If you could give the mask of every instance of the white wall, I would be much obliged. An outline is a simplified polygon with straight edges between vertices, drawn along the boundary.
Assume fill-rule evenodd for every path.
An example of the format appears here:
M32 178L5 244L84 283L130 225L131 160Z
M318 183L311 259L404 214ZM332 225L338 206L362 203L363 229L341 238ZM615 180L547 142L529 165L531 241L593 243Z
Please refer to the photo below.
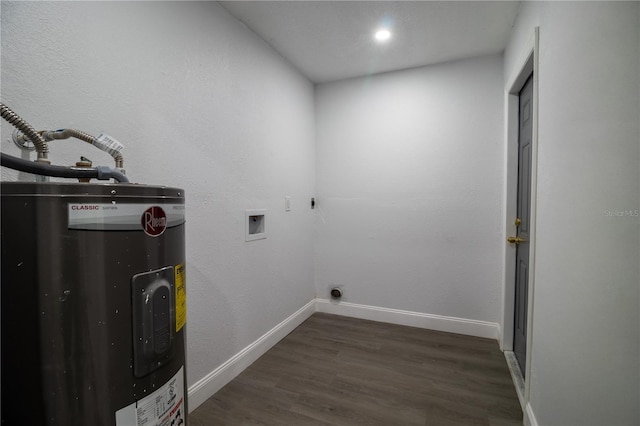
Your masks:
M501 279L503 158L502 111L503 68L500 57L480 58L322 85L317 88L317 149L314 145L314 93L311 84L215 3L25 2L2 2L1 100L40 128L76 127L91 133L108 132L126 145L126 167L133 181L187 188L187 220L189 384L198 381L314 297L313 280L319 297L325 297L331 284L344 285L348 302L498 323ZM528 3L523 6L505 55L504 80L509 81L534 26L540 25L540 89L537 251L530 408L542 425L639 424L640 218L607 216L607 211L640 209L640 34L639 3ZM72 163L82 154L104 165L111 158L77 141L52 145L53 163ZM244 243L244 208L268 208L269 239ZM318 180L318 223L307 206L313 193L316 163ZM7 140L11 128L2 123L2 152L19 153ZM283 196L293 196L293 212L283 212ZM317 225L315 277L312 247L313 227ZM17 178L3 170L3 180Z
M125 166L132 181L186 188L187 208L188 380L190 385L215 369L313 298L313 211L307 206L315 188L313 85L215 2L2 2L2 101L38 128L74 127L95 134L105 131L125 144ZM52 142L51 161L69 165L84 155L101 164L111 165L111 157L81 142ZM244 243L244 209L268 208L266 240ZM18 149L7 140L12 129L2 122L2 151L18 155ZM292 196L292 212L284 213L284 196ZM15 179L15 175L3 170L3 180Z
M316 250L316 290L319 298L327 298L331 285L344 286L344 302L495 323L499 322L501 270L499 259L503 244L501 219L503 158L502 149L502 56L491 56L319 85L316 90L318 224Z
M536 273L533 311L530 387L530 410L539 425L631 425L640 423L640 352L640 308L639 304L640 268L640 146L640 4L607 2L575 3L523 3L505 57L505 82L518 72L517 65L536 26L540 27L539 86L539 132Z

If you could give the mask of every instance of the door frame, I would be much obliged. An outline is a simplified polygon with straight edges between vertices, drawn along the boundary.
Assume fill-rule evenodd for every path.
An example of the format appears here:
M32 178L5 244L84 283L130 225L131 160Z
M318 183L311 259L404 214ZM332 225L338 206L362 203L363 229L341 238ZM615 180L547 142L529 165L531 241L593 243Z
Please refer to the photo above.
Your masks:
M502 322L500 346L503 351L513 351L515 296L516 250L505 241L508 235L516 235L515 221L517 201L518 154L519 93L529 77L533 72L533 86L532 107L533 111L532 138L530 237L529 279L527 317L527 340L524 390L516 386L523 412L529 400L533 324L533 312L535 288L536 219L537 215L538 141L538 131L539 27L536 27L531 38L522 51L518 67L505 86L505 158L504 191L505 203L503 213L504 232L503 237L504 245Z

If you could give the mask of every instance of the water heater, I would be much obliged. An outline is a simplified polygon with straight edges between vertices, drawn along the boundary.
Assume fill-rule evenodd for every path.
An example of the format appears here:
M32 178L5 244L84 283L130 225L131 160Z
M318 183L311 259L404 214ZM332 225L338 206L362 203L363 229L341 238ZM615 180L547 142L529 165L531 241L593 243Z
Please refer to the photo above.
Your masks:
M3 182L1 189L1 265L2 425L155 426L177 426L187 424L187 404L185 358L186 304L184 192L175 188L128 184L59 183L46 182Z

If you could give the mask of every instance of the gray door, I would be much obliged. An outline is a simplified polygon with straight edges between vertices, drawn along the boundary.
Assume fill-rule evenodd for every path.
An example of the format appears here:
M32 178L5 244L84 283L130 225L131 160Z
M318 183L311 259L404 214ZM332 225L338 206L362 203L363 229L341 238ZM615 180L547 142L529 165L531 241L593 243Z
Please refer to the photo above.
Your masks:
M526 361L527 321L528 301L529 254L530 220L531 166L532 118L532 108L533 76L530 76L519 94L519 126L518 149L518 171L517 218L516 261L514 329L514 352L524 378Z

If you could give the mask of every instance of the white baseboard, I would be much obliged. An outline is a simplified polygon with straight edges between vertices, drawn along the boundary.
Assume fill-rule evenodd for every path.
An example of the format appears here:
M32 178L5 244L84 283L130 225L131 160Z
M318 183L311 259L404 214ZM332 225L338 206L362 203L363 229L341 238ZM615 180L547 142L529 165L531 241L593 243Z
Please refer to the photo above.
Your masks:
M538 423L536 419L531 406L528 402L524 411L524 425L527 426L538 426Z
M440 331L489 338L497 340L499 335L500 326L496 323L453 317L442 316L416 312L342 302L335 302L324 299L316 299L316 311L357 318Z
M234 356L188 388L189 413L194 410L228 383L277 343L297 327L314 313L316 309L316 304L315 299L305 305Z
M525 389L525 383L524 378L519 368L518 362L515 355L512 351L503 351L506 360L519 401L523 412L526 410Z

